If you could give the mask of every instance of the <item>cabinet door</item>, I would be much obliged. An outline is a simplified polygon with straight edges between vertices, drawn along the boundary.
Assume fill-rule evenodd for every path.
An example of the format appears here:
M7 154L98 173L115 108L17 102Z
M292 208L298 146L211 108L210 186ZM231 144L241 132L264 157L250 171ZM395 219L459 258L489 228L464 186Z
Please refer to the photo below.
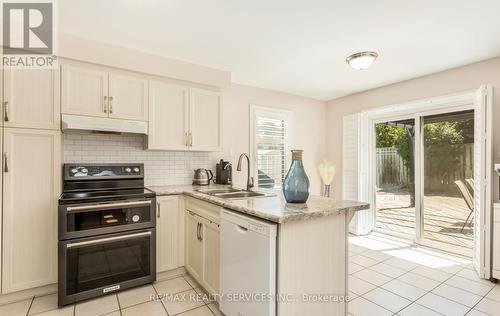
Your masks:
M221 93L206 90L196 89L190 89L190 133L191 131L190 149L198 151L220 151L221 149L222 108Z
M5 128L4 133L3 182L3 237L2 292L7 293L50 284L56 282L57 251L57 220L58 198L60 194L61 164L61 134L57 131Z
M60 130L59 85L59 78L58 71L54 70L4 70L4 126L11 127L18 127Z
M113 118L146 121L148 120L148 87L147 80L142 78L125 74L111 73L109 75L109 116Z
M187 150L188 114L188 88L156 81L149 81L149 122L148 149L165 150Z
M178 241L179 221L179 200L177 196L170 196L166 197L159 197L157 200L157 227L156 225L157 233L157 272L167 271L178 267L179 239Z
M187 270L198 280L202 280L203 274L203 243L201 239L199 234L201 230L201 217L198 216L189 211L186 211L186 259L185 265Z
M219 293L219 257L220 253L219 248L219 244L220 234L219 225L213 222L208 222L203 227L202 233L204 245L204 269L203 280L206 286L209 293L214 294Z
M494 235L493 240L493 277L498 278L500 277L500 222L495 222L493 226L494 232L493 230Z
M87 68L70 65L62 65L61 86L61 101L63 114L73 114L100 117L108 117L108 72L95 68Z

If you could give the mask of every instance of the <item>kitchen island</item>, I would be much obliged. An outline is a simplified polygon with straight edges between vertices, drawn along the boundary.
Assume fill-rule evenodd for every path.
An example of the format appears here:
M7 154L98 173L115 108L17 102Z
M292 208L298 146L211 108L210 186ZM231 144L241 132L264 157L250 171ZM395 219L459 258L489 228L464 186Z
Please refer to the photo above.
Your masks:
M214 206L234 211L249 216L278 224L277 251L277 274L276 286L279 299L277 303L277 315L282 316L315 315L347 315L346 303L348 292L347 284L348 268L348 225L355 212L369 208L369 204L352 201L338 201L331 199L312 195L305 204L290 204L285 201L280 192L274 192L275 196L239 199L224 199L196 191L201 187L191 186L165 186L152 188L158 196L173 195L182 195L189 199L207 202ZM211 186L211 188L220 188L220 186Z

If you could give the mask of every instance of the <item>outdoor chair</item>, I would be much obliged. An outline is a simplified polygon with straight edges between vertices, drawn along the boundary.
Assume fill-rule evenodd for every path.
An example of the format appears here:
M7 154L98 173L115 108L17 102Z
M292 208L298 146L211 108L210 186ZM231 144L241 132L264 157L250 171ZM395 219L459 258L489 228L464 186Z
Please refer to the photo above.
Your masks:
M461 229L461 233L474 212L474 207L472 194L471 193L464 182L462 180L458 180L454 182L457 186L462 196L465 201L468 208L469 208L470 212L466 220ZM471 222L472 224L472 219Z
M469 179L465 179L467 186L467 187L469 190L472 196L473 198L474 196L474 188L475 184L474 183L474 179L472 178L467 178Z

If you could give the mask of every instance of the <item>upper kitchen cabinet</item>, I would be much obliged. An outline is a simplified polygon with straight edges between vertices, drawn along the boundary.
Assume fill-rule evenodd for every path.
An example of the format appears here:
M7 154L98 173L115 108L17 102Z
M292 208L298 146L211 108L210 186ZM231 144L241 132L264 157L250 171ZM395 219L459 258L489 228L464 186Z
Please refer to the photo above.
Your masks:
M148 121L148 81L142 77L116 70L116 71L89 65L81 64L66 63L62 65L61 91L62 99L62 113L95 117L100 117L144 121Z
M8 293L55 283L57 279L56 275L57 267L57 219L58 199L61 188L61 133L57 131L20 128L5 128L2 165L3 177L3 218L2 293Z
M2 111L3 125L7 127L14 127L60 130L59 74L57 70L50 70L33 69L31 70L5 70L3 81L4 94Z
M73 114L97 117L108 117L108 74L106 71L96 68L81 67L63 64L61 74L61 92L62 114Z
M189 90L187 87L169 84L157 81L149 81L149 120L148 149L165 150L188 150L189 105L188 101Z
M220 93L207 90L197 89L190 89L190 125L189 144L191 150L200 151L220 151L222 146L221 142L222 134L221 130L222 126L222 108L221 95Z
M148 121L148 81L142 78L123 74L113 73L109 73L109 116L113 118Z
M149 120L148 149L162 150L221 151L221 125L222 106L220 93L208 90L196 89L155 81L149 81Z

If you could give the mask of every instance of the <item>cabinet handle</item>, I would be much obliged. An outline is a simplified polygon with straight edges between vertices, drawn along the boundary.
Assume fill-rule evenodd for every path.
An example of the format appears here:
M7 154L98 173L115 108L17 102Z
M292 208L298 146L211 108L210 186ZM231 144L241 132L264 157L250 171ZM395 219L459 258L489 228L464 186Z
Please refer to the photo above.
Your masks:
M197 239L199 242L200 238L200 224L198 221L197 226Z
M7 153L4 153L4 172L8 172L9 171L8 164L8 157Z
M157 203L157 218L160 218L161 216L161 212L160 203Z
M193 139L192 134L193 133L189 132L189 146L192 147L193 145Z
M4 121L7 122L9 121L9 118L8 101L5 101L4 104Z
M188 134L189 133L185 132L185 145L186 147L189 146L188 138L189 140L188 135Z
M109 98L109 113L112 114L113 112L113 98L111 95Z
M198 223L200 224L200 241L203 241L203 225L202 223Z
M106 113L107 113L107 96L104 96L103 108L103 112Z

